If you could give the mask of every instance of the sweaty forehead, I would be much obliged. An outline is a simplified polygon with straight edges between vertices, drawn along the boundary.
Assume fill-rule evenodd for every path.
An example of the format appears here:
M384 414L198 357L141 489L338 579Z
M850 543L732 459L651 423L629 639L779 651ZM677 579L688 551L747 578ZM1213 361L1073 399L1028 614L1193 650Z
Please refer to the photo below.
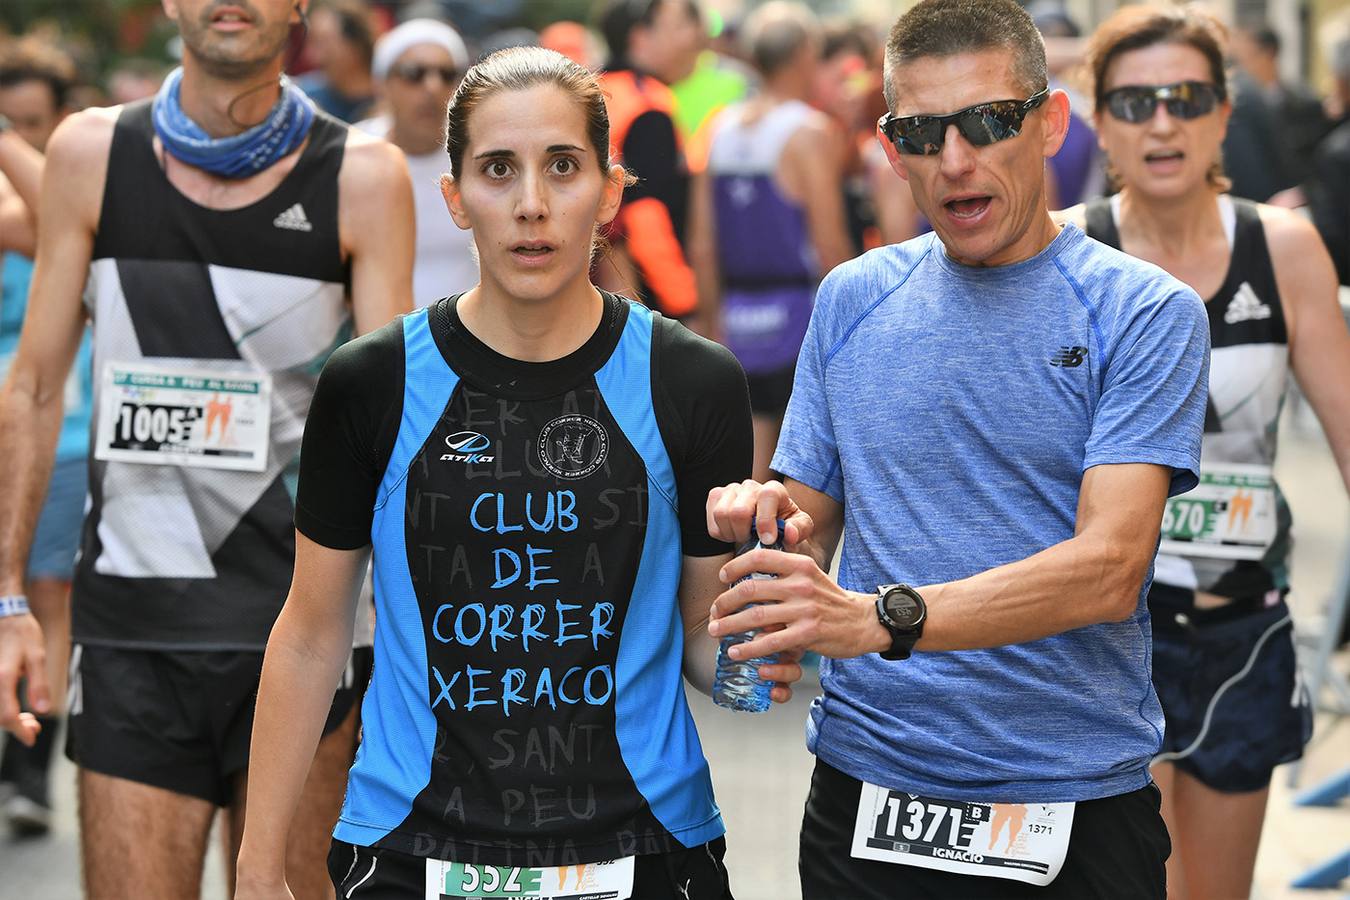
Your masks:
M1012 52L1006 50L995 49L986 51L922 57L894 67L890 75L896 100L894 113L898 116L948 113L982 102L1010 99L1026 99L1027 91L1019 85L1014 73Z
M1116 87L1134 85L1160 85L1188 81L1212 82L1213 76L1207 57L1190 44L1167 42L1119 53L1111 62L1103 80L1103 90L1109 90Z

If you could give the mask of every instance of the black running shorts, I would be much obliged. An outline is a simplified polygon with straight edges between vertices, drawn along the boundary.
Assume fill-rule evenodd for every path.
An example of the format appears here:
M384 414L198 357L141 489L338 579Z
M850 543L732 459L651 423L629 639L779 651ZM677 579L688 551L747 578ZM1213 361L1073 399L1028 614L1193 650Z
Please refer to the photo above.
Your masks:
M1285 602L1253 612L1237 606L1180 613L1153 605L1153 681L1166 718L1162 758L1217 792L1240 793L1261 790L1269 784L1274 767L1299 758L1312 733L1313 717L1308 695L1298 681L1292 622Z
M217 651L169 652L77 645L73 650L66 755L80 767L103 774L161 788L225 806L233 800L235 776L247 768L254 709L263 659L262 652ZM364 693L370 674L373 653L369 647L355 649L325 724L325 734L339 726Z
M804 900L949 900L956 897L965 900L1022 900L1165 900L1165 862L1172 848L1160 811L1161 794L1153 783L1131 793L1076 804L1067 857L1058 877L1049 886L1039 887L1004 879L964 875L851 857L850 852L862 782L817 760L802 826L799 865Z

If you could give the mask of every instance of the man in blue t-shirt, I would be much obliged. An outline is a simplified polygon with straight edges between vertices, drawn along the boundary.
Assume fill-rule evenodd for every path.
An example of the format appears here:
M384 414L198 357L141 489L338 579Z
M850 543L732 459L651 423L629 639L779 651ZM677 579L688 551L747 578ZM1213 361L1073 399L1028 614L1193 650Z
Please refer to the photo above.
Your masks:
M890 113L878 124L888 156L937 233L873 251L832 271L820 287L773 466L786 483L728 485L709 495L709 530L724 539L745 538L754 518L763 541L783 518L790 553L755 550L723 568L728 585L752 571L780 576L737 584L716 601L710 631L716 636L767 626L771 630L739 649L741 658L803 646L827 656L806 736L818 759L803 825L800 864L804 898L1013 897L1164 897L1168 838L1148 769L1164 724L1150 681L1150 626L1145 602L1165 499L1195 485L1206 399L1208 328L1200 298L1165 272L1094 242L1073 226L1056 227L1045 206L1044 166L1065 140L1070 104L1062 91L1048 91L1043 45L1028 15L1012 0L924 0L898 21L887 42L885 91ZM843 535L838 585L823 573Z

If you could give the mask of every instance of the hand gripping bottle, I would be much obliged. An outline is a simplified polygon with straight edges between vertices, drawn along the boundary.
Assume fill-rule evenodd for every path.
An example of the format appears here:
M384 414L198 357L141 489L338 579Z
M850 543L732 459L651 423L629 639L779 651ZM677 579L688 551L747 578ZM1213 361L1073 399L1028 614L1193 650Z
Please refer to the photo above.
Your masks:
M757 628L744 632L725 635L720 641L712 697L716 704L736 711L753 712L766 712L771 704L770 693L773 683L761 679L758 674L758 666L778 663L778 654L750 659L734 660L727 653L731 647L750 640L760 632ZM778 537L772 544L762 544L756 534L737 549L737 556L757 548L783 550L783 521L778 521ZM753 573L740 580L774 578L775 576L763 573Z

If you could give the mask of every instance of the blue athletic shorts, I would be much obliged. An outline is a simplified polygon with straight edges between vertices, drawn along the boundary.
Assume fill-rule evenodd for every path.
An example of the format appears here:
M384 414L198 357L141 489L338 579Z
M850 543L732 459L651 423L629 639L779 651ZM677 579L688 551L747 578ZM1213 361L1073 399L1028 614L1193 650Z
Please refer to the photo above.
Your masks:
M54 466L48 491L35 531L27 567L27 580L54 580L68 582L72 580L75 558L78 547L88 483L88 461L84 458L76 458L57 462Z
M1162 761L1169 762L1214 790L1236 794L1265 789L1276 766L1299 758L1312 732L1312 710L1306 690L1298 679L1292 628L1287 605L1281 600L1277 605L1252 611L1188 610L1153 605L1153 679L1166 718ZM1206 714L1213 711L1206 729Z

